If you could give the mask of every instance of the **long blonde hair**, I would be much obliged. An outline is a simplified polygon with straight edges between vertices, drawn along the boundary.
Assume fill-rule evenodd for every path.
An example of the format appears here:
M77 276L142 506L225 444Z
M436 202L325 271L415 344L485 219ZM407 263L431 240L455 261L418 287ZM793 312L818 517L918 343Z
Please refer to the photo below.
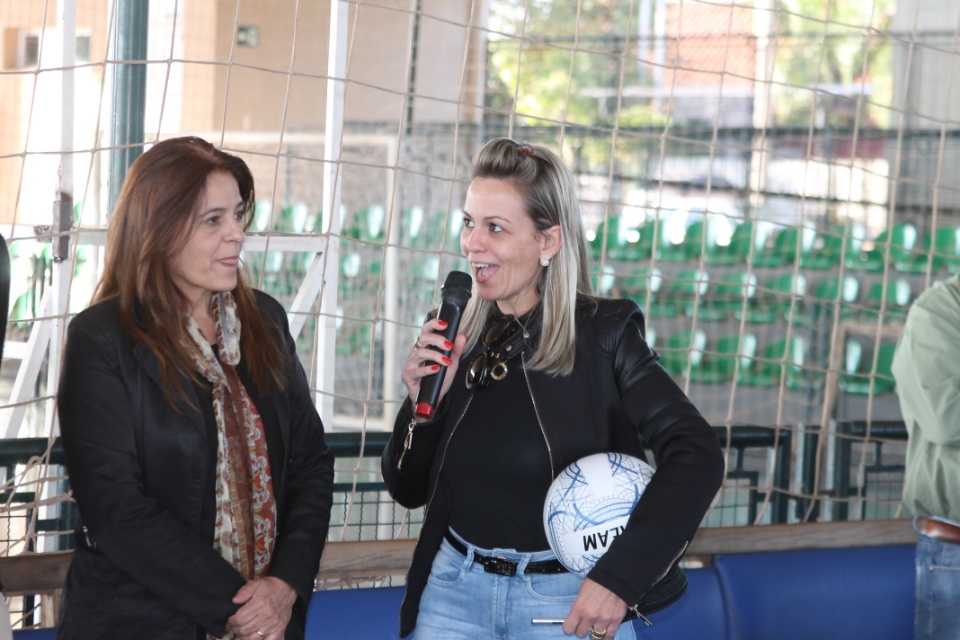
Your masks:
M567 375L572 372L575 358L575 310L578 295L590 296L589 260L576 183L569 169L557 155L544 147L522 144L507 138L499 138L487 142L479 151L473 161L471 179L486 178L507 181L517 190L524 202L526 211L539 233L558 224L561 230L561 247L548 266L544 268L537 286L541 296L542 324L539 345L527 364L528 369L541 371L554 375ZM466 351L475 345L495 303L474 295L465 310L461 331L470 336Z

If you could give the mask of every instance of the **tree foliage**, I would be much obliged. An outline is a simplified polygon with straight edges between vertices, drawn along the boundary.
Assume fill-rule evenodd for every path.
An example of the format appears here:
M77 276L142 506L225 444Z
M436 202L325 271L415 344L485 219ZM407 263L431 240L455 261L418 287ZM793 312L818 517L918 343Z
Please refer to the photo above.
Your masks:
M860 2L845 0L781 0L778 14L775 77L776 86L775 109L778 125L808 126L812 120L819 126L851 127L858 118L861 125L885 125L892 82L889 38L881 36L889 24L894 5L893 0L864 0Z
M494 0L491 4L490 71L489 106L506 117L514 117L518 124L531 126L564 124L608 131L616 127L635 127L663 122L663 117L642 100L628 103L619 100L621 86L634 86L641 75L637 41L637 2L618 0ZM582 158L610 156L609 142L604 142L597 148L577 149Z

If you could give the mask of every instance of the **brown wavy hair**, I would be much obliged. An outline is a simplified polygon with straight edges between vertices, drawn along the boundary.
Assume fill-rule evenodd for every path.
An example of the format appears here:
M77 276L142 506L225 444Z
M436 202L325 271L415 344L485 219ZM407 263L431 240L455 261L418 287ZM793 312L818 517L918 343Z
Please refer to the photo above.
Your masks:
M196 381L200 378L185 344L190 344L185 322L189 303L171 276L171 262L195 229L197 212L203 203L208 176L216 172L228 173L236 179L245 208L243 226L246 231L252 222L255 199L254 180L249 168L241 158L219 150L205 140L195 137L180 137L165 140L155 144L135 160L128 173L109 223L103 275L94 294L94 303L116 298L119 303L122 325L135 341L150 349L157 359L165 395L171 402L175 396L190 402L179 375ZM283 387L279 329L261 315L250 287L241 268L233 294L241 327L241 356L259 393L266 394L272 386ZM262 339L273 331L277 340Z

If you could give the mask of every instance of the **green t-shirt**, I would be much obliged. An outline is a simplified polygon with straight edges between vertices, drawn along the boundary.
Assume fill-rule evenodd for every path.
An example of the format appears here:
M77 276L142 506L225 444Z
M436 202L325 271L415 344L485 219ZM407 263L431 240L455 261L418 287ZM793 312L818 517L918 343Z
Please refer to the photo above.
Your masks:
M905 505L916 515L944 517L960 523L960 274L930 287L912 305L895 353L892 369L908 434L906 469L903 497Z

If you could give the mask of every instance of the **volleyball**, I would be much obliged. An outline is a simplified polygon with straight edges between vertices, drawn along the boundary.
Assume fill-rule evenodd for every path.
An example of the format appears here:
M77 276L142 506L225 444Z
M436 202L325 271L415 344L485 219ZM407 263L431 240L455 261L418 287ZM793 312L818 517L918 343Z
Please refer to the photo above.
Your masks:
M654 469L640 459L620 453L600 453L585 457L567 466L553 481L548 491L543 513L545 531L551 549L565 568L583 579L613 542L624 530L630 515L654 473Z

